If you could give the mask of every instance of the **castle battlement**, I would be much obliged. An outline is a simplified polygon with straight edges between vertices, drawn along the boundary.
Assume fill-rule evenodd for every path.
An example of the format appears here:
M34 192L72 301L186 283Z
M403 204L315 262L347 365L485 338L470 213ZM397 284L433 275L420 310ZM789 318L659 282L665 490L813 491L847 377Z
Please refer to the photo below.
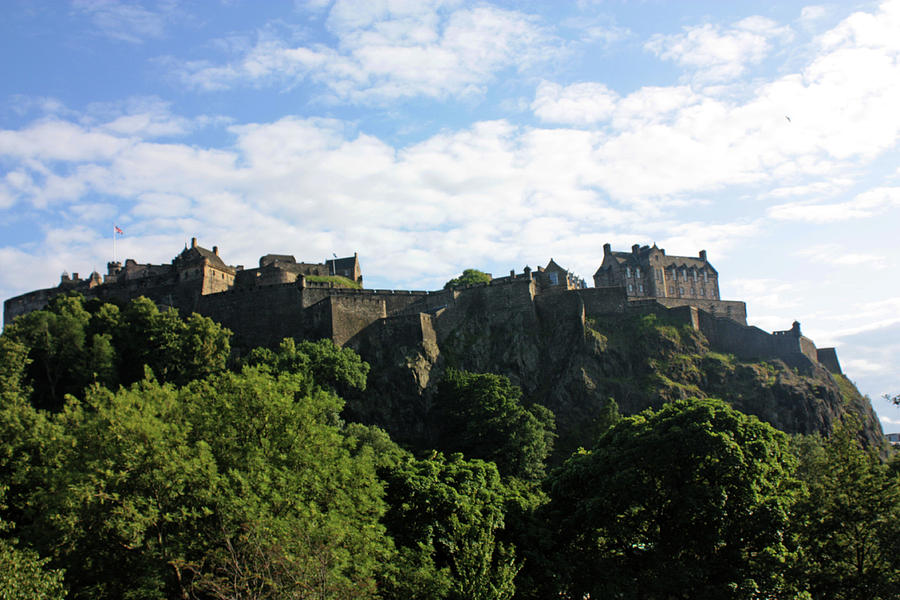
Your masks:
M224 264L215 245L211 251L199 246L195 237L169 265L111 262L103 279L95 272L87 279L64 273L57 287L38 290L12 298L3 303L5 324L22 314L45 308L55 295L75 291L99 300L124 302L144 295L161 306L172 307L184 313L198 312L233 330L237 347L274 346L285 337L317 339L327 337L340 346L365 347L368 338L392 330L405 337L392 343L413 345L452 334L474 310L535 329L542 318L553 323L585 323L585 317L655 313L702 331L713 347L746 359L778 358L793 366L805 367L818 363L839 374L840 368L834 348L817 349L812 341L802 335L797 321L790 330L769 333L746 324L746 305L741 301L722 301L718 296L718 273L709 264L704 250L697 258L666 256L662 248L633 246L631 253L613 252L606 243L603 263L594 276L595 287L589 289L583 280L551 259L547 266L510 273L483 283L433 291L353 288L341 286L338 276L362 285L358 255L316 263L297 262L293 255L267 254L260 258L258 269ZM691 291L680 293L680 285Z

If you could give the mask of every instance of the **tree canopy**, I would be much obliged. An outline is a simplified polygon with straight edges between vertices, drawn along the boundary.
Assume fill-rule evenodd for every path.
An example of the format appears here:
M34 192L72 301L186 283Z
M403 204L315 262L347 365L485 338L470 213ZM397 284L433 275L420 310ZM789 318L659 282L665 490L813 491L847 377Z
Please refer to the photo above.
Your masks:
M492 374L480 374L448 369L439 385L435 400L434 428L437 432L437 448L449 453L460 452L466 456L494 462L502 475L536 480L544 476L544 462L552 449L555 428L553 413L537 404L527 408L521 404L522 391L505 377Z
M19 317L5 327L2 337L27 349L28 366L24 376L32 390L32 399L37 406L57 410L61 408L66 394L81 396L88 385L95 383L108 387L130 384L143 379L145 367L150 368L159 380L182 384L224 370L230 350L230 331L207 318L196 314L183 318L173 309L160 311L153 302L143 297L133 300L120 309L118 305L92 300L87 303L81 294L73 293L55 296L45 310L34 311Z
M461 275L446 282L443 289L450 289L458 287L462 287L482 283L487 283L491 281L491 276L488 274L476 269L465 269Z
M548 481L550 519L559 532L559 584L571 598L592 597L692 598L705 597L752 598L781 593L786 584L782 576L783 564L793 550L786 533L797 483L790 475L793 465L786 435L715 400L690 400L667 404L657 412L649 411L624 419L601 437L594 449L573 455Z

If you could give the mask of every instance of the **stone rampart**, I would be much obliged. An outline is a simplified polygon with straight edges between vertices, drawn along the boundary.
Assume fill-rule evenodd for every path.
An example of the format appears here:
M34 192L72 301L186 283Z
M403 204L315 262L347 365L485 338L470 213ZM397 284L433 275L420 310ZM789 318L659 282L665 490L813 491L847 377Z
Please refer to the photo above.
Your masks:
M388 316L386 305L383 295L375 294L371 295L334 295L324 301L330 303L331 323L331 339L339 346L345 345L361 331L375 322Z
M654 297L653 300L666 307L671 308L686 306L694 306L706 312L719 317L726 317L747 326L747 318L746 303L741 301L709 300L694 298ZM631 302L640 302L645 300L640 299L636 299Z
M225 292L198 297L196 312L211 318L232 330L235 334L234 345L247 347L276 345L284 337L303 337L307 331L313 329L308 321L311 315L306 313L301 289L295 284L285 284L250 288L238 288Z
M829 347L818 349L817 354L818 362L827 368L832 374L842 374L842 370L834 347Z
M733 354L741 359L780 359L790 366L806 370L818 361L814 343L807 338L787 332L768 333L754 326L743 325L727 318L717 317L702 310L699 315L700 330L707 338L713 348Z
M576 290L576 292L581 298L584 304L586 315L590 317L611 314L619 314L624 313L627 305L627 298L624 287L618 286L612 286L610 287L588 288Z

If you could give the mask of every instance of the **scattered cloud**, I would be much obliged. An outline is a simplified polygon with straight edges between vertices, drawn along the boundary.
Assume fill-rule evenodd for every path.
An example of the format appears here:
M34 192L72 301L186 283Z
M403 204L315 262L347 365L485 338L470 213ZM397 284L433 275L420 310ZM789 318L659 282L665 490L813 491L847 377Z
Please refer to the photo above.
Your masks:
M883 254L865 253L850 251L837 244L819 244L799 250L795 255L806 258L816 263L840 266L865 267L875 270L887 268L887 257Z
M825 17L829 12L828 7L821 5L811 5L801 8L800 21L805 25L809 25Z
M783 204L773 206L768 209L768 216L776 220L799 221L821 224L856 219L872 218L891 208L900 206L900 187L883 187L869 190L858 195L849 201L825 204L812 202L802 202Z
M618 95L601 83L577 83L565 87L548 81L542 81L538 87L531 107L537 117L546 122L579 125L589 125L606 120L614 113L618 100Z
M164 0L154 3L153 8L146 8L143 2L110 0L72 0L72 6L74 10L88 16L100 33L113 39L130 43L141 43L149 39L158 39L164 36L166 27L177 10L177 3L173 0Z
M339 100L351 102L366 102L415 97L445 98L483 94L486 85L505 69L524 69L547 60L560 51L556 41L531 15L486 5L462 9L457 2L374 3L355 0L340 0L332 6L326 24L338 41L334 47L319 43L302 45L271 31L260 33L255 44L234 61L218 65L203 61L180 64L179 69L181 80L201 89L218 90L238 85L271 85L291 87L305 81L323 85Z
M756 310L787 308L799 306L798 289L796 285L788 282L766 278L737 278L730 281L730 287L736 291L736 297L745 301Z
M773 40L788 40L793 36L790 29L764 17L752 16L741 20L727 28L709 23L685 28L681 34L655 34L646 42L645 48L664 60L670 60L693 72L695 81L706 84L731 80L742 75L748 65L759 63L770 53Z

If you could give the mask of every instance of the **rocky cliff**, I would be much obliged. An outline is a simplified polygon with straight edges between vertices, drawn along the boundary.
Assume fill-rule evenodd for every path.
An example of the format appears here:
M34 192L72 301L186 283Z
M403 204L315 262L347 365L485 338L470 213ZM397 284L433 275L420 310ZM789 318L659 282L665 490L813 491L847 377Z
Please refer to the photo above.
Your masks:
M565 456L577 447L590 445L607 416L613 399L623 414L630 414L680 398L720 397L741 411L752 414L789 433L828 433L844 414L854 414L863 425L863 436L873 445L883 444L881 429L868 400L843 375L834 375L817 363L790 367L780 359L744 360L716 350L699 330L652 313L587 316L578 294L540 295L525 303L511 292L506 301L499 301L489 287L460 295L458 303L434 312L383 321L354 340L353 345L372 366L368 391L349 400L350 417L385 427L395 439L428 448L431 440L431 401L436 383L446 367L505 375L522 388L526 402L544 405L556 414L558 435L556 456Z

